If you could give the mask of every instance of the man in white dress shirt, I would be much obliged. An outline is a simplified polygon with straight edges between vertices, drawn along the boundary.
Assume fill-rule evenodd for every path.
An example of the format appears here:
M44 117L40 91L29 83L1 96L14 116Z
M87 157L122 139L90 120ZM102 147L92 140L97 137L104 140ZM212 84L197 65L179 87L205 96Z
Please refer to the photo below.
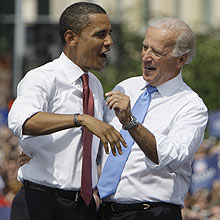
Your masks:
M111 36L111 25L104 9L93 3L80 2L71 5L62 13L59 23L59 29L63 45L63 51L59 58L42 66L28 72L21 81L18 86L17 98L13 104L8 119L9 127L19 139L23 151L33 159L19 169L18 178L24 183L24 187L18 192L13 202L11 212L11 220L61 220L78 219L83 220L96 219L96 207L94 197L87 206L80 196L82 167L83 133L84 127L93 133L91 156L92 160L92 189L95 189L98 180L96 159L98 151L100 138L108 153L108 144L115 153L116 149L121 152L121 144L127 146L119 132L110 125L103 122L103 91L100 81L89 70L102 70L107 62L106 55L113 43ZM83 74L89 75L89 86L93 94L94 104L94 117L83 113L82 78Z
M169 220L173 219L178 220L182 219L181 214L181 209L184 205L184 199L189 188L191 173L191 167L193 160L194 154L202 142L207 121L207 109L203 102L196 93L185 84L182 78L182 67L191 62L195 55L195 44L193 34L189 26L179 19L171 18L156 18L149 21L148 29L143 42L142 57L142 76L130 78L118 84L113 91L106 93L108 97L104 114L106 122L111 123L119 132L123 126L127 130L134 140L130 154L126 162L118 185L114 193L103 198L103 220L147 220ZM148 112L142 124L138 122L132 114L131 110L138 98L149 85L156 87L157 91L151 94L151 100ZM107 156L103 153L104 165ZM117 154L116 158L121 156Z

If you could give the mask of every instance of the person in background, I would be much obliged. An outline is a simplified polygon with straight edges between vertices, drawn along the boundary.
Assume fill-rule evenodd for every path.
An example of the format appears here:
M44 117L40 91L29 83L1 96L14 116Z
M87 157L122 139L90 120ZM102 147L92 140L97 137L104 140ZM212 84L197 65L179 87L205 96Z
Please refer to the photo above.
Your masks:
M113 126L122 133L128 147L123 149L123 154L115 156L103 154L103 162L102 172L97 186L102 202L102 220L143 220L147 219L154 220L168 220L173 219L178 220L182 219L181 209L184 205L184 200L189 188L193 158L195 153L202 142L208 118L207 109L202 100L182 79L182 69L185 64L189 64L195 56L195 42L193 33L188 25L180 19L163 17L149 20L147 32L143 41L142 56L142 76L132 77L120 83L111 91L106 94L108 97L104 115L105 121ZM123 159L123 155L128 157ZM118 175L118 179L113 178Z
M101 139L107 154L110 146L115 155L122 152L120 143L126 147L126 144L120 133L111 126L103 121L103 90L100 82L89 70L103 70L108 59L106 55L113 43L111 36L111 25L105 10L97 4L82 2L78 2L67 7L62 14L59 21L59 30L63 46L63 50L59 58L28 72L18 85L17 97L13 104L9 113L8 122L9 127L19 139L23 151L31 157L30 161L21 167L18 172L18 179L25 185L18 193L13 201L11 211L11 220L66 220L71 219L92 220L97 218L95 195L92 195L98 180L96 159Z

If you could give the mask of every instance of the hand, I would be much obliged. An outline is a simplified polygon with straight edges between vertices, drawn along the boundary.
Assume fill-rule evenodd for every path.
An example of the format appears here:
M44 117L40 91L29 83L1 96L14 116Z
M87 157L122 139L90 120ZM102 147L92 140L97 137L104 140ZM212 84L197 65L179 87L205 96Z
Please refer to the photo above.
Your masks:
M28 156L22 151L19 156L19 163L20 167L29 162L31 158Z
M108 98L106 102L106 106L107 105L111 108L109 109L114 109L115 113L119 120L122 125L128 124L130 122L132 113L131 114L130 100L129 96L126 95L118 91L111 91L104 94L109 97Z
M96 187L93 191L93 197L95 201L96 205L96 210L98 211L100 207L101 203L101 201L98 195L98 190Z
M127 145L121 134L111 125L97 119L96 118L86 114L81 114L77 116L77 121L78 121L80 125L87 127L89 131L90 131L95 135L100 138L101 142L103 143L105 150L105 151L108 155L109 151L108 144L110 144L111 150L114 156L118 155L117 154L116 151L116 147L119 154L122 154L121 143L120 145L121 142L124 147L127 147Z

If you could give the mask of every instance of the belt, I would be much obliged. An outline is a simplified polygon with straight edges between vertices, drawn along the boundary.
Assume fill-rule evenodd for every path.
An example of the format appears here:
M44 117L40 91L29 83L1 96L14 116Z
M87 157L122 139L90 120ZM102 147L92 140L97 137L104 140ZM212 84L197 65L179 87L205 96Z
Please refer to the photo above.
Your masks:
M50 187L43 185L37 184L26 180L25 179L23 183L24 187L25 188L40 191L46 193L47 193L54 196L55 197L59 197L71 200L77 202L79 201L81 197L80 195L80 191L71 191L55 188Z
M146 202L142 203L128 204L124 204L112 202L103 202L102 205L103 211L110 211L114 213L120 213L130 211L134 211L147 210L154 207L163 206L172 206L179 207L179 206L174 204L162 202Z

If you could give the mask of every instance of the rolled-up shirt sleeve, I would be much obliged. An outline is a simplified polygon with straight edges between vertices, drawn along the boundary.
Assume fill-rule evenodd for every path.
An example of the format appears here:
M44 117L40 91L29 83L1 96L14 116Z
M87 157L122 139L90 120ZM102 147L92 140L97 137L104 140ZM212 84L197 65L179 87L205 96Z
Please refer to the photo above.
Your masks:
M196 105L195 103L191 103L191 104L184 106L175 117L175 121L171 126L169 133L166 135L159 133L153 133L155 137L158 156L159 160L159 164L154 163L146 157L146 162L147 166L151 169L161 169L166 166L169 166L170 169L176 171L188 159L192 160L195 152L203 141L204 133L208 118L207 108L203 105Z
M31 71L28 73L26 75L21 81L18 85L17 92L17 97L12 106L9 113L8 118L8 126L13 133L22 140L24 137L22 133L22 127L26 120L38 112L42 111L46 111L48 103L44 101L49 99L48 98L50 89L49 87L49 83L47 83L45 79L42 78L38 75L36 69L35 71Z

